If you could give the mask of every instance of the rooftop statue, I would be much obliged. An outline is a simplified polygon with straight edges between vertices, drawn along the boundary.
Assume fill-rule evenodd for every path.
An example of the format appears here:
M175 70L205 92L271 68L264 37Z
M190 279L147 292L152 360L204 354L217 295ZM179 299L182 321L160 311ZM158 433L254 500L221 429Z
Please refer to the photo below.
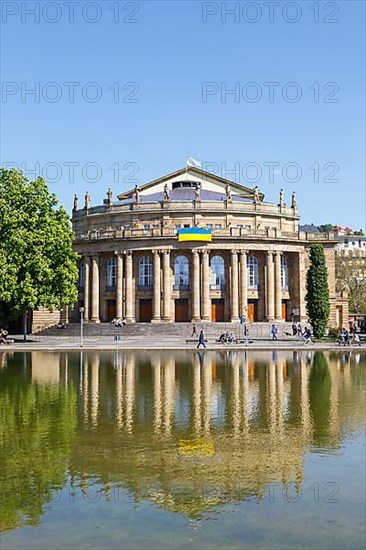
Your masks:
M258 186L255 186L254 191L254 202L256 203L260 202L260 197L259 190Z
M108 188L107 195L107 200L108 206L112 206L113 202L112 198L113 196L113 194L111 188Z
M197 186L195 190L195 200L200 200L201 196L200 197L201 189L201 183L199 182L198 181Z
M291 207L295 209L297 208L297 199L295 191L293 191L292 196L292 202Z
M140 191L137 185L135 185L134 196L135 202L138 203L140 202Z
M232 196L231 187L229 183L227 183L225 188L227 199L228 200L232 200Z
M279 206L282 207L284 206L284 192L282 188L281 187L280 194Z
M89 209L91 206L91 194L87 191L86 190L85 198L85 202L84 207L85 209Z
M73 209L75 211L79 210L78 209L78 198L77 194L74 194Z
M167 182L164 186L164 200L169 200L170 198L169 190L168 187Z

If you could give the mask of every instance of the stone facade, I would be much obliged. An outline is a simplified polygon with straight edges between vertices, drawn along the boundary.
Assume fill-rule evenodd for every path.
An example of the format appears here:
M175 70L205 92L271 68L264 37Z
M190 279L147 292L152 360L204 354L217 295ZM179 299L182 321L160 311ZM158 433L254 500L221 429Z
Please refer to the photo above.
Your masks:
M80 268L79 301L74 311L74 320L78 319L78 308L83 305L85 322L107 322L116 317L125 318L128 323L141 322L238 321L243 314L249 321L290 321L294 314L296 320L307 321L305 302L305 284L309 258L308 254L310 243L321 242L324 246L328 266L332 322L336 316L336 303L334 261L334 235L305 233L298 230L299 217L296 198L292 197L292 206L285 206L282 194L278 204L265 203L262 193L195 168L180 170L117 196L119 201L113 202L110 191L103 205L91 207L89 195L82 210L74 208L72 221L75 234L75 250L81 255ZM179 229L188 227L208 228L212 230L212 242L178 241Z

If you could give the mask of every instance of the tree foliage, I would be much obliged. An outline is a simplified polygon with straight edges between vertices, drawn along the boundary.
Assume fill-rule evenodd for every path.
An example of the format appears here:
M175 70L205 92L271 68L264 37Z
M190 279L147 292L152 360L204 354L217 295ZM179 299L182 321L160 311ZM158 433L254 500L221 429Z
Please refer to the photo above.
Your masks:
M77 254L72 251L73 236L69 217L66 211L59 203L55 195L49 192L46 182L42 177L30 182L20 170L0 168L0 312L16 315L28 309L36 309L43 306L50 309L59 308L63 305L76 303L77 297L76 281L78 276L77 265Z
M328 232L333 230L333 224L329 223L327 224L323 224L318 226L319 231L322 232Z
M336 255L335 270L336 268L336 289L339 293L344 290L348 291L349 309L351 313L362 313L366 312L366 278L365 257L358 254L349 252L347 255L340 254Z
M323 246L320 244L313 244L310 248L310 266L307 273L306 290L306 301L309 318L312 325L315 337L319 338L325 335L329 318L330 308L329 297L328 274Z

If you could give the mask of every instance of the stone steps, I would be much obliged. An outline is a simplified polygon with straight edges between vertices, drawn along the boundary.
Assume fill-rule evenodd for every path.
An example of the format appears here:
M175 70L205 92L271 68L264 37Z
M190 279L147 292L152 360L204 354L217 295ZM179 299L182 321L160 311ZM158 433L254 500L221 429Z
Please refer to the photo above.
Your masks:
M85 323L83 329L85 337L110 336L120 335L124 338L140 338L153 339L158 337L171 338L190 338L192 333L192 323L138 323L126 325L119 328L112 326L108 323L94 324ZM201 323L196 323L197 333L203 328L206 338L217 338L224 332L233 332L237 338L243 338L243 326L239 323L229 323L231 322L219 323L203 322ZM69 323L65 329L60 329L55 326L44 330L38 333L39 335L75 338L80 337L80 324L76 323ZM249 337L258 339L262 338L269 339L270 335L271 323L262 322L258 323L248 324ZM286 333L292 333L291 328L291 323L277 323L278 333L278 338L288 337Z

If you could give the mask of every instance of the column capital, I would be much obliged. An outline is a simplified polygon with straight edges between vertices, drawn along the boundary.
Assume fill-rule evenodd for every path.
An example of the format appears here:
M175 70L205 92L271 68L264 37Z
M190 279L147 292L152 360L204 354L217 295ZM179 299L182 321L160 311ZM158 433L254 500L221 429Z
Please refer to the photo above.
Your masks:
M267 251L267 256L268 258L272 257L273 259L273 251Z
M160 251L155 249L154 248L151 252L154 257L159 255L160 253Z
M280 251L276 250L275 253L275 255L281 257L283 253L284 252Z
M237 250L231 250L231 255L233 256L237 256L238 252Z
M242 256L247 256L247 255L249 251L247 250L241 249L240 252Z

